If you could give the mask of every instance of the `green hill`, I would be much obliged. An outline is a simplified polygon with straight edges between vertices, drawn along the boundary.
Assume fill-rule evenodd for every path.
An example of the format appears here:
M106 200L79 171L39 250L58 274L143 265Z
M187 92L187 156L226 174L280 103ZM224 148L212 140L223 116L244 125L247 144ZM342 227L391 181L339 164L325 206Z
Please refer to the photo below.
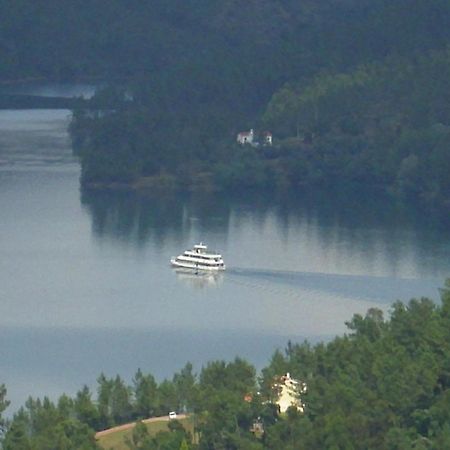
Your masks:
M450 3L446 0L302 0L268 0L250 1L226 0L174 0L162 1L88 0L80 7L69 1L56 6L51 1L5 0L0 4L3 25L0 29L0 80L38 77L67 80L93 76L113 85L96 96L88 111L77 109L71 129L74 145L81 159L83 185L152 184L151 177L160 177L169 187L177 183L196 189L288 188L354 182L385 189L421 202L447 207L450 191L443 175L448 169L449 154L446 127L450 126L448 108L448 46L450 42ZM237 132L252 128L272 130L277 151L243 152L233 146Z

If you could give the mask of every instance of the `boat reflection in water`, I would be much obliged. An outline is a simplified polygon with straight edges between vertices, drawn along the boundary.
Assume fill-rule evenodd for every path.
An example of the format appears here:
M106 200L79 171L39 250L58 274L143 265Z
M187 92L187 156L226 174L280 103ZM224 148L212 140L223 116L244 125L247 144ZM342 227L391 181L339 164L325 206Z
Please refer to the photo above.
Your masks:
M174 270L178 279L183 282L190 284L194 288L202 289L212 287L218 287L221 283L223 279L223 273L215 271L208 271L191 269L183 268L175 268Z

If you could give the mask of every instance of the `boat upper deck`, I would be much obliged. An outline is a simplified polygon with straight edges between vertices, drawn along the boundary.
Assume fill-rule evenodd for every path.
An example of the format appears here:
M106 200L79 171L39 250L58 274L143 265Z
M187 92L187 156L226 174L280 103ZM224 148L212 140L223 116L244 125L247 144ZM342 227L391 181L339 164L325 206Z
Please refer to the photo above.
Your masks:
M222 257L220 254L214 253L200 252L192 250L188 250L183 253L184 256L187 256L196 258L201 257L199 258L216 259L221 259Z

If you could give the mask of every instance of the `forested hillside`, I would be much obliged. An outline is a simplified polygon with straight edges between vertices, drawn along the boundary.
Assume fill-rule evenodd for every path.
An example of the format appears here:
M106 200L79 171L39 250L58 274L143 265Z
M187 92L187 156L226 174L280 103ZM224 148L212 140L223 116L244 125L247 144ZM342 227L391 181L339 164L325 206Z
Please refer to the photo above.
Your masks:
M298 182L336 182L343 180L388 187L394 192L419 199L425 202L437 202L450 205L450 90L450 51L444 50L421 54L412 59L391 58L383 63L364 64L346 73L319 75L306 84L298 83L286 85L274 94L264 116L267 125L276 130L280 140L280 149L290 154L291 166L286 166L285 178Z
M6 390L0 385L0 423L5 429L3 450L96 449L94 431L133 420L166 414L170 411L187 411L195 422L196 438L174 423L169 432L150 436L144 427L136 427L125 448L146 450L163 449L233 450L390 449L394 450L429 449L442 450L450 447L450 279L442 291L440 306L425 298L412 300L406 304L396 301L387 320L378 309L370 309L365 316L356 315L347 323L349 333L330 342L314 345L289 343L285 351L277 351L258 377L254 367L244 360L237 358L231 362L213 361L204 366L197 376L189 363L171 379L158 383L151 374L138 370L130 386L120 377L99 376L96 395L85 386L72 398L64 395L55 403L46 398L42 400L29 399L8 424L1 420L1 414L7 406ZM290 408L281 415L276 406L280 376L288 373L307 386L306 392L300 393L305 412ZM260 426L255 432L254 422Z
M382 59L389 55L408 55L446 46L450 37L449 27L450 7L446 0L427 1L423 0L304 0L167 0L126 1L122 0L88 0L81 2L51 2L40 0L1 0L0 7L1 22L0 41L2 52L0 79L13 79L38 76L65 79L75 76L96 76L117 78L135 75L140 72L153 73L175 67L181 70L197 70L196 74L187 72L180 73L180 81L201 74L203 68L224 76L219 69L229 68L223 80L228 80L229 88L241 82L248 83L247 92L259 87L265 90L270 85L312 74L324 68L339 70L364 62Z
M133 2L122 0L89 0L82 3L2 0L0 4L2 23L0 30L0 80L40 77L63 80L92 77L112 84L94 99L89 110L76 110L71 130L76 151L81 157L83 185L113 185L120 183L194 189L291 188L354 182L380 188L428 204L448 207L450 194L446 173L449 167L448 48L450 41L450 3L446 0L278 0L160 0ZM274 132L274 148L261 151L235 146L236 132L253 128Z

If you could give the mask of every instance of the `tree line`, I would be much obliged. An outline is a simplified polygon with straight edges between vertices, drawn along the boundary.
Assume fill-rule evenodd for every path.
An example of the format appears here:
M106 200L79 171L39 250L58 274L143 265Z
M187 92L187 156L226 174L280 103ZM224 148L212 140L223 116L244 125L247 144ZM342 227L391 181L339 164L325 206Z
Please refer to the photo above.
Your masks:
M80 449L97 449L94 432L118 424L168 413L171 409L194 414L197 439L175 422L166 432L151 437L142 423L136 427L127 443L130 449L266 450L339 449L441 449L450 447L450 279L441 290L441 302L437 304L426 298L394 303L387 320L379 309L370 309L364 316L357 314L347 323L348 332L342 336L313 346L308 342L288 344L284 351L275 351L267 367L258 374L252 365L239 357L230 362L214 361L206 364L197 375L189 363L170 380L157 383L152 375L137 371L130 386L119 376L109 378L103 374L99 376L96 398L86 385L73 398L63 395L55 402L30 398L11 420L1 420L3 450ZM300 394L305 407L303 413L292 407L284 414L280 414L275 403L277 396L273 385L285 372L307 384L307 392ZM0 415L7 407L6 390L3 385L0 390ZM263 425L263 431L255 433L252 426L255 421Z

